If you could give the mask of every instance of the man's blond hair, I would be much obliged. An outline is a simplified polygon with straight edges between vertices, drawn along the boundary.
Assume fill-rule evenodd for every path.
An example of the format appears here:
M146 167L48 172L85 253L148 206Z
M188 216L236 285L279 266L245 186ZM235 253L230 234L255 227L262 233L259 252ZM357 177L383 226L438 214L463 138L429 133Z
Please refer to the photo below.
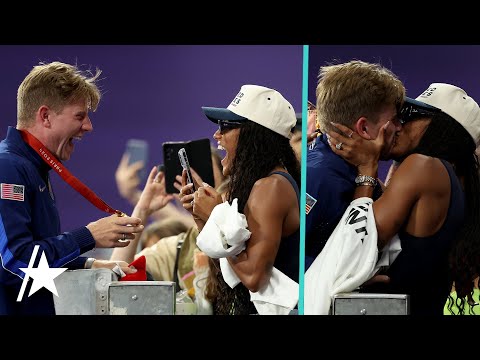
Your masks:
M317 103L317 115L322 131L328 131L332 129L331 121L351 127L360 117L364 116L374 123L378 122L380 113L387 105L395 105L398 111L403 103L405 96L405 88L403 84L393 72L379 64L374 64L356 60L345 63L320 67L316 91Z
M27 128L33 125L36 112L40 106L45 105L51 108L58 113L62 111L65 106L77 101L85 100L90 110L95 111L101 99L101 94L99 89L95 83L102 71L97 68L95 74L90 71L83 72L75 66L59 62L53 62L51 63L41 63L33 68L19 86L17 94L17 124L19 128Z

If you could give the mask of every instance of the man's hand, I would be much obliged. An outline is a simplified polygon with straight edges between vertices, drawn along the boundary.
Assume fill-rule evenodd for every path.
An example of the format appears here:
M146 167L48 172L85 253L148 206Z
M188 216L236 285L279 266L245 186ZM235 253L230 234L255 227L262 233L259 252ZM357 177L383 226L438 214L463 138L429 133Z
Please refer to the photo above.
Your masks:
M104 268L111 269L111 270L116 266L118 265L125 274L132 274L137 272L137 271L134 266L130 267L129 267L128 263L124 261L118 261L100 260L96 259L93 263L91 268Z
M135 238L135 234L143 231L144 227L141 223L141 219L127 216L122 216L112 215L100 219L87 225L86 227L91 233L96 243L96 247L101 248L124 247L129 245L130 241Z

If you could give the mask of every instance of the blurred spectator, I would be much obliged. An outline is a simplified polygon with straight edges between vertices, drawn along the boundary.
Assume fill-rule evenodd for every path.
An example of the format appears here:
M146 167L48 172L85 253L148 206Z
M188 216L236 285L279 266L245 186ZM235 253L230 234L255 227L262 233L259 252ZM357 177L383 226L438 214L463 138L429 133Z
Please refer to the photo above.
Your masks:
M185 232L189 229L184 223L171 217L165 219L156 221L152 223L145 227L140 237L140 241L141 249L149 248L155 244L161 239L171 236L177 235L181 233Z

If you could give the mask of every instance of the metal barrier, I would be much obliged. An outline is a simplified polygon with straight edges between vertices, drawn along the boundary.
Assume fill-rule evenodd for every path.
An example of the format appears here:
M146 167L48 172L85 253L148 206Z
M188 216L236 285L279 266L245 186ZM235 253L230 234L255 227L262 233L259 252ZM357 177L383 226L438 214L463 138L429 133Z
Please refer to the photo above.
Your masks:
M119 282L115 273L108 269L67 270L54 280L59 297L53 295L56 314L61 315L165 315L196 314L195 303L176 300L175 283L168 281L131 281ZM352 293L336 294L332 299L332 304L330 312L333 315L406 315L410 314L409 305L409 295L403 294Z
M119 282L114 272L108 269L67 270L55 279L55 283L59 297L54 296L55 311L57 315L175 315L175 283L168 281L131 281Z
M333 315L409 315L410 313L409 295L403 294L364 293L344 293L335 295L332 300L331 313Z

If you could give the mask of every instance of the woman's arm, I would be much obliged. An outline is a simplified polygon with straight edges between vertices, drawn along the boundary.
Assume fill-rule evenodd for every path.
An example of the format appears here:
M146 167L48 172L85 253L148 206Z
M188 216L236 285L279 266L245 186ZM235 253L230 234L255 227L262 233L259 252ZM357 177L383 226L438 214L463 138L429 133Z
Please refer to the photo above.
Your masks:
M442 163L437 159L418 154L411 154L399 166L382 196L373 205L378 235L378 248L382 249L385 245L400 229L402 225L408 222L407 231L416 236L429 236L442 225L449 204L444 202L450 193L450 183L448 174ZM334 132L329 133L332 140L330 146L332 150L347 161L356 166L359 174L377 177L378 161L384 142L384 132L388 124L388 121L381 129L375 140L365 140L353 132L349 138ZM356 187L353 198L366 197L372 198L374 188L365 184ZM344 132L349 130L344 125L336 124L335 126ZM335 144L342 143L341 149L337 149Z
M254 184L244 211L251 236L246 244L246 249L237 256L227 258L233 269L242 282L250 291L255 292L268 282L281 240L284 221L292 207L297 203L297 196L289 182L285 179L275 176L270 176L259 180Z
M438 159L418 154L412 154L403 161L396 171L384 193L373 205L378 235L378 248L381 249L399 230L408 221L407 231L417 236L427 236L435 233L442 224L447 212L450 193L450 181L447 170Z

